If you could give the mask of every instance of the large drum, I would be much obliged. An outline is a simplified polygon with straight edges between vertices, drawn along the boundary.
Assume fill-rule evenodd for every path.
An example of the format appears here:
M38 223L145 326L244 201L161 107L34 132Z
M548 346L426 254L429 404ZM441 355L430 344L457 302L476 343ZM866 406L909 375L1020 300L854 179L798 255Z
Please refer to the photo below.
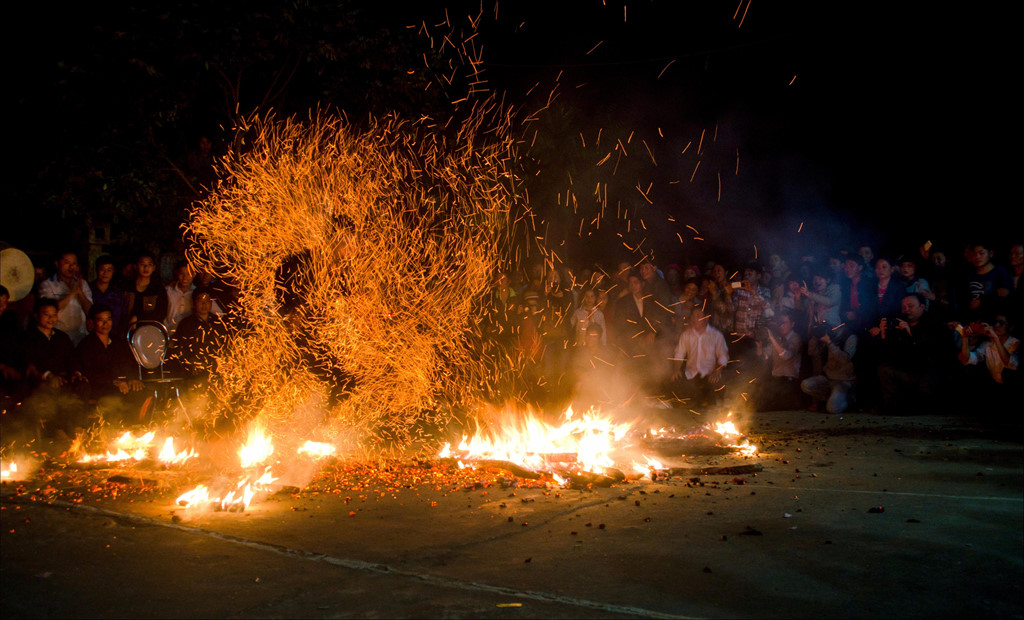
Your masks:
M34 266L27 254L13 247L4 247L0 252L0 283L9 291L11 303L20 300L27 296L33 288L35 276Z

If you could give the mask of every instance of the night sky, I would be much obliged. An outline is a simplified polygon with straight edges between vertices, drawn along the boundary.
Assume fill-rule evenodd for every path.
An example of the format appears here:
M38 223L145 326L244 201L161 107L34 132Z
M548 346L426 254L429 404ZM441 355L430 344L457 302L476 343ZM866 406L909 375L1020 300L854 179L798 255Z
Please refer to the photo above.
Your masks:
M590 167L613 138L636 140L628 145L633 166L620 167L615 181L623 185L619 200L635 213L644 213L649 242L674 260L694 245L672 246L687 223L699 230L708 247L738 248L745 259L754 247L812 252L870 242L899 252L924 240L962 242L968 234L981 234L1003 249L1021 230L1006 200L1016 123L1010 109L1006 16L884 3L738 2L595 2L420 3L414 8L378 7L373 20L390 20L397 31L424 19L435 37L446 14L453 25L482 12L479 41L490 88L527 114L556 90L559 117L539 122L544 133L533 153L540 163L531 206L541 214L559 210L555 197L569 186L567 171L581 185L609 172ZM13 170L17 178L33 178L63 156L82 158L86 120L72 111L79 102L59 100L55 69L95 55L93 33L124 19L124 14L56 13L40 7L14 38L20 61L14 69L15 142L22 154ZM77 94L118 107L147 99L122 79L77 90ZM181 108L181 135L189 135L208 113L214 95L197 91ZM577 220L564 214L550 216L568 232ZM650 201L627 189L631 186L651 187ZM316 93L317 83L308 80L292 87ZM36 197L13 192L21 208ZM188 41L166 40L167 48L188 47ZM117 51L134 64L132 48ZM592 244L619 243L599 235ZM580 197L590 190L573 186ZM649 148L651 161L639 161ZM267 43L257 32L253 42ZM310 97L291 99L303 105Z

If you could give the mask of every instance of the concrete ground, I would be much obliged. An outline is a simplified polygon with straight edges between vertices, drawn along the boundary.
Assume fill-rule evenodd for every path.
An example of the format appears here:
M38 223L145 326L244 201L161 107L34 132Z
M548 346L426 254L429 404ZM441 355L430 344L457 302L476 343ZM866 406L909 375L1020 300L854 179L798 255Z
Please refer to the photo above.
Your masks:
M444 618L711 617L715 618L1024 617L1024 446L1020 425L999 426L950 417L896 417L779 412L757 415L745 422L747 436L762 449L757 457L706 456L687 459L692 466L762 465L762 471L737 475L690 475L580 490L437 484L427 467L418 478L388 484L274 495L241 513L210 513L183 520L173 488L147 494L98 492L94 487L54 493L54 480L4 485L2 508L2 612L5 617L163 617Z

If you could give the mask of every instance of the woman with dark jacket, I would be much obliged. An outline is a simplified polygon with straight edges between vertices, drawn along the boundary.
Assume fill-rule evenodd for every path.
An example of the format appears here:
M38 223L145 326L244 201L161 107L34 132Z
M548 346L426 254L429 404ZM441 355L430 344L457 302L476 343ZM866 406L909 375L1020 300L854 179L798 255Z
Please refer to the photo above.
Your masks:
M126 307L129 326L133 325L138 321L163 321L167 315L168 301L165 289L156 273L156 262L154 256L147 252L140 254L136 262L136 272L134 280L125 292Z

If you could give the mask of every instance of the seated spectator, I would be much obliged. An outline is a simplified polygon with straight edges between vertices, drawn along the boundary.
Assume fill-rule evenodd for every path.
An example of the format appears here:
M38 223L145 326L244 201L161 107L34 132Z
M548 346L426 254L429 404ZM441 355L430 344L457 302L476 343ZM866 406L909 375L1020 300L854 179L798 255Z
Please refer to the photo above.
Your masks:
M683 395L690 400L691 407L708 407L720 404L724 399L723 381L722 372L729 360L729 355L724 335L709 323L710 315L704 308L704 303L698 303L693 306L690 326L679 336L678 343L673 357L674 371L671 377L673 384L679 386Z
M168 359L169 365L178 369L187 377L197 381L205 380L216 366L216 357L228 336L228 326L222 317L212 313L213 297L208 289L198 288L193 291L193 313L182 320L171 343Z
M975 321L999 311L997 307L997 299L1008 297L1013 284L1009 273L1004 267L992 263L993 253L985 244L973 243L968 245L965 253L972 267L960 285L960 294L963 301L962 310L968 320Z
M865 275L865 265L858 255L848 254L843 261L844 277L841 283L841 298L840 313L843 321L855 329L860 329L869 325L868 321L872 318L870 309L873 305L871 299L873 294L872 281Z
M883 257L875 260L875 272L876 278L873 283L873 296L869 298L867 315L869 323L873 324L884 318L894 319L898 317L901 311L901 304L907 292L902 282L895 275L892 261Z
M164 322L169 335L173 336L181 320L188 316L192 313L192 297L195 287L193 283L193 273L187 262L179 261L174 267L174 282L165 287L166 291L168 310Z
M739 363L739 369L743 376L739 379L745 382L760 377L764 369L764 360L760 354L760 346L767 340L766 333L767 321L773 316L770 307L770 291L760 284L761 270L759 263L751 262L743 269L743 279L740 283L740 287L733 290L732 300L734 307L734 328L737 339L732 342L730 349Z
M844 413L853 405L856 383L856 373L853 359L856 354L858 335L844 326L831 329L825 329L811 335L826 349L826 358L821 374L812 376L804 380L801 384L802 391L814 399L811 405L811 411L818 411L820 401L826 401L826 411L835 414Z
M498 273L485 310L487 314L485 328L488 338L504 347L511 347L514 343L516 331L515 320L517 316L517 308L519 296L511 285L507 273L502 271Z
M37 300L34 315L36 324L24 333L22 345L24 376L32 393L24 404L24 409L33 424L39 424L58 435L71 433L84 422L84 411L81 406L88 387L79 369L71 338L56 326L58 319L58 301L45 298Z
M58 301L47 298L37 300L34 314L37 324L25 332L22 346L25 377L37 383L46 383L56 388L82 379L74 354L74 346L69 336L57 327L58 317Z
M139 255L135 264L135 277L125 294L129 326L133 326L137 321L152 321L163 322L167 315L168 305L167 294L159 279L155 274L156 264L154 257L151 253L144 252Z
M668 312L672 311L668 309L673 301L673 297L670 286L667 282L659 273L657 266L651 258L647 258L640 264L639 269L640 274L644 281L644 289L649 299L653 302L661 305Z
M55 260L56 272L53 276L42 282L39 287L39 297L58 300L58 317L55 327L70 337L73 343L77 343L87 334L86 315L93 302L91 290L89 286L81 276L77 255L73 252L62 252Z
M573 314L571 320L572 329L575 335L574 346L585 346L589 345L588 328L592 325L600 326L601 333L601 344L606 345L605 333L606 327L604 313L599 309L597 293L594 288L589 288L584 291L580 305Z
M1015 331L1020 328L1024 319L1024 284L1021 277L1024 272L1024 244L1017 243L1012 245L1008 253L1009 257L1009 271L1012 285L1009 297L1008 317Z
M768 411L798 409L802 407L802 394L800 390L800 378L803 347L802 341L795 331L792 314L784 311L779 317L777 323L777 335L775 329L767 328L767 334L770 345L763 353L764 357L769 360L770 374L763 379L758 390L757 405L759 411ZM762 349L759 341L758 350Z
M706 298L708 303L705 309L711 312L711 325L724 334L732 334L734 330L735 309L732 298L734 291L733 283L729 281L724 264L716 263L711 266L708 278L702 280L701 296Z
M667 363L672 342L669 336L671 332L671 315L647 293L644 280L640 273L634 270L628 276L628 295L619 299L615 306L614 345L622 350L629 360L628 369L634 376L652 385L662 382L671 371Z
M945 362L955 358L951 353L953 339L944 326L932 320L925 308L924 300L920 295L912 294L904 296L902 303L902 318L881 318L877 334L880 342L878 373L881 396L881 406L885 412L904 415L931 409L938 404L945 375Z
M872 247L868 245L857 247L856 254L858 255L865 265L874 265L877 259L877 258Z
M569 349L575 336L572 332L571 319L575 302L567 277L560 268L552 268L545 277L545 294L542 300L545 312L544 327L541 333L543 374L549 391L560 397L568 388L567 382L562 381L563 372L568 366Z
M230 287L222 280L214 277L212 273L204 269L200 269L193 280L197 283L197 287L201 287L207 289L212 296L213 304L211 312L218 315L226 314L229 308L233 307L236 302L237 292Z
M957 300L956 300L954 279L951 275L947 263L947 259L944 252L932 249L930 255L931 263L928 271L929 277L929 285L934 295L930 309L936 317L949 318L954 317L957 312Z
M843 323L840 314L840 308L842 301L842 292L839 284L832 281L832 271L826 268L812 269L811 286L801 285L800 291L807 301L807 320L808 352L812 375L821 375L826 358L826 348L820 334L831 330Z
M586 329L586 344L575 348L573 352L573 375L574 379L573 404L574 409L585 410L590 407L609 407L616 406L625 401L633 391L633 387L623 377L622 368L623 360L619 352L603 343L605 335L601 325L592 322Z
M931 290L929 282L917 274L917 263L913 256L907 256L900 259L899 264L899 273L907 293L916 293L921 295L926 301L926 310L931 310L931 301L935 299L935 295Z
M22 336L15 310L9 307L10 294L7 288L0 285L0 396L18 399L20 395L20 382L22 378L21 370L20 347ZM0 405L6 409L6 403L0 403Z
M97 278L91 285L94 304L103 304L111 310L115 334L123 334L126 322L125 301L124 291L113 281L116 274L114 259L108 255L98 257L95 263Z
M113 309L102 304L94 304L90 311L91 331L76 348L77 364L89 385L89 402L101 404L99 410L116 415L122 412L122 408L126 403L122 396L141 391L144 385L139 378L139 368L126 339L113 336Z
M674 330L677 335L683 332L689 324L693 308L693 304L697 301L699 290L699 282L695 279L689 279L682 286L681 292L676 299L672 306L674 312L675 328Z
M983 363L986 371L980 377L973 375L971 392L978 397L973 404L990 407L996 413L1003 414L1008 406L1019 408L1020 403L1011 396L1011 392L1019 386L1018 368L1019 364L1018 352L1021 342L1010 334L1011 326L1005 314L997 314L991 323L980 323L977 327L978 344L971 349L969 345L970 339L963 326L958 324L954 327L961 338L960 362L966 366L979 366Z

